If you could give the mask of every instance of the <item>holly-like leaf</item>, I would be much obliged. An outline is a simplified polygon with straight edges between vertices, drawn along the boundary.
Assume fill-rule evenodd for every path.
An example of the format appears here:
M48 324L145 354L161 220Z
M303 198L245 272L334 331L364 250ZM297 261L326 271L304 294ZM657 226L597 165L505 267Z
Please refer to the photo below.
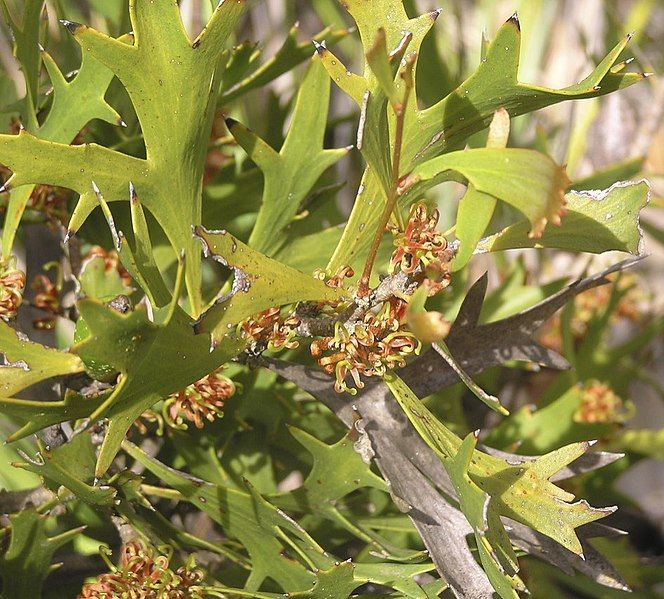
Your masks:
M89 397L84 397L69 390L62 401L42 401L13 398L0 398L0 412L7 414L24 424L7 438L7 442L13 442L38 432L51 425L69 421L73 421L89 417L107 399L108 393Z
M546 247L580 252L599 253L616 250L637 254L642 253L642 237L639 225L639 214L649 201L649 185L645 180L637 183L623 182L601 191L573 191L565 195L566 213L559 227L547 226L541 237L535 239L527 235L529 225L526 221L518 222L483 240L478 246L477 252L498 251L517 248Z
M220 366L241 351L244 343L227 338L211 352L208 337L195 334L193 323L177 304L184 274L184 266L181 262L171 305L155 313L156 324L150 320L144 308L140 307L124 315L91 299L79 302L78 309L89 330L89 336L71 349L84 360L108 365L120 373L120 379L114 390L90 416L91 421L104 416L109 419L108 429L100 450L96 471L98 478L106 471L115 456L126 433L138 416L158 401L196 381Z
M225 231L208 231L198 226L195 230L196 236L203 242L206 256L211 256L234 270L235 277L231 294L221 296L216 302L204 315L198 324L198 332L211 332L213 344L229 336L233 327L248 317L273 306L280 306L301 301L340 301L346 296L343 290L329 287L324 282L282 264L254 250Z
M291 427L289 432L313 455L314 463L312 468L303 484L308 501L313 505L334 502L361 487L371 487L385 491L389 491L383 480L371 472L369 468L354 449L352 441L346 435L333 445L328 445L299 429Z
M75 355L67 353L32 342L13 329L5 322L0 319L0 352L5 356L5 364L0 365L0 396L8 397L38 382L54 377L77 373L84 370L83 362Z
M323 140L326 126L330 83L319 58L315 55L300 86L288 134L280 151L276 151L250 131L235 121L227 121L230 132L263 172L265 181L262 202L248 243L252 248L268 255L274 255L283 239L283 230L294 218L302 202L323 172L347 153L348 149L323 150Z
M42 583L55 567L52 563L54 553L60 548L82 532L85 527L70 530L52 537L47 536L48 516L40 513L33 507L9 516L10 524L10 533L9 546L0 556L0 576L2 576L4 597L40 597L42 592Z
M70 143L84 126L94 119L98 119L114 124L122 123L120 116L105 100L104 96L114 74L91 55L84 53L80 67L72 80L67 81L52 58L44 49L40 54L53 85L52 104L46 117L41 124L35 121L32 127L29 123L26 130L40 139L66 144ZM34 185L25 185L11 190L5 223L3 228L2 251L5 256L11 252L15 235L29 199L34 189ZM72 105L76 105L78 110L71 110Z
M113 506L116 490L108 486L92 486L95 458L95 451L89 435L79 434L63 445L53 450L48 449L40 442L38 455L33 459L23 452L22 456L27 462L14 463L14 467L19 467L39 475L45 480L46 485L56 493L60 485L64 486L79 499L93 505L109 507Z
M68 187L80 193L81 197L70 222L70 229L75 232L97 205L93 181L109 201L127 199L125 190L132 181L144 205L154 216L177 252L184 248L188 256L186 282L192 313L198 315L201 309L200 258L196 242L191 235L192 224L201 222L202 183L206 152L216 103L221 71L219 59L227 39L244 9L245 0L220 2L197 40L190 41L183 26L178 5L170 0L139 1L131 0L129 6L134 44L111 38L89 27L67 21L63 22L81 46L82 52L98 60L115 74L129 94L139 120L146 148L147 159L138 159L97 145L71 146L41 140L24 131L18 136L0 136L0 161L8 165L14 173L9 186L31 183L43 183Z
M273 496L269 499L284 509L291 511L309 511L319 514L345 528L367 542L373 542L374 538L361 529L338 508L337 504L339 499L360 488L369 487L389 492L383 480L372 472L354 449L352 441L345 435L338 442L328 445L299 429L291 427L289 432L312 454L314 461L313 466L301 487L290 492Z
M565 466L583 454L589 447L588 443L576 443L539 457L534 461L513 466L506 462L478 451L474 452L468 468L468 475L479 488L490 496L497 512L520 522L550 537L574 553L582 554L581 544L575 533L576 528L612 513L614 508L592 508L583 500L573 503L574 496L551 483L548 479ZM442 461L452 458L459 452L462 441L438 420L397 376L391 373L386 378L386 382L414 427Z

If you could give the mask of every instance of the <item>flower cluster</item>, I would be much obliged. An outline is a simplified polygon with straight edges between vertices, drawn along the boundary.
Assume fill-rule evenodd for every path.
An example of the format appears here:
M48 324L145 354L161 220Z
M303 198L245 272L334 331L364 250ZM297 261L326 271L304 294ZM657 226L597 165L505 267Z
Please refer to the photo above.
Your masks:
M0 318L8 321L16 316L19 308L23 300L23 293L26 281L26 277L24 272L16 268L15 258L12 256L7 262L0 264Z
M300 345L295 338L296 328L299 324L299 318L293 315L282 317L280 307L273 307L259 313L254 316L243 321L239 326L242 337L251 340L253 344L262 349L266 347L271 350L279 350L284 348L291 349L296 349Z
M96 257L102 259L104 263L104 271L106 272L117 271L124 285L128 287L132 285L132 278L128 272L121 263L117 252L114 250L109 251L99 246L94 246L87 252L86 261Z
M336 322L334 336L321 338L311 342L311 355L316 358L326 373L336 376L335 390L340 393L346 391L354 395L357 388L362 388L364 384L361 377L382 376L387 370L405 366L406 357L419 353L421 344L412 333L404 329L401 322L405 314L406 303L396 297L384 303L378 312L368 312L361 321L348 325ZM350 389L346 382L346 377L349 373L356 387Z
M436 209L429 211L426 205L420 203L414 205L411 209L405 231L396 235L394 242L396 249L391 257L390 266L390 272L394 273L400 270L406 274L412 275L420 268L427 274L423 282L430 296L434 295L449 285L450 277L449 265L454 255L452 250L448 248L447 241L443 234L436 230L439 219L439 213Z
M36 308L43 311L45 315L33 321L33 326L39 330L52 330L55 326L58 316L62 314L63 310L60 302L60 290L57 285L44 275L40 274L33 279L31 286L35 293L32 305Z
M574 415L574 422L593 424L599 423L603 424L620 423L627 419L628 415L622 400L612 389L608 384L595 380L590 380L586 384L581 395L579 406Z
M170 568L170 556L161 555L137 542L129 542L122 547L119 566L115 566L108 562L108 558L103 555L109 566L110 572L98 576L94 582L84 585L77 599L108 599L122 597L141 599L202 599L203 593L201 586L204 576L203 572L195 567L193 559L189 560L186 565L174 571Z
M223 415L223 407L227 400L235 394L236 387L232 380L222 375L219 368L180 391L171 395L164 403L163 410L164 419L168 425L174 428L186 429L185 420L194 423L197 428L201 429L204 425L204 419L212 422Z

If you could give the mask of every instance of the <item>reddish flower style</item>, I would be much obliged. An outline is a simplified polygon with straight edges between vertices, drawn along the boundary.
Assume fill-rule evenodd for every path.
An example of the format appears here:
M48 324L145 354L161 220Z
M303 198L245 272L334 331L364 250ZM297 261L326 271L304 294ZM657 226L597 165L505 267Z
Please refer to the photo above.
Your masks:
M396 249L393 253L390 263L390 272L395 273L398 269L407 274L413 274L420 268L424 269L426 276L423 283L430 296L434 295L446 287L449 283L450 276L449 265L454 255L448 247L447 241L443 234L436 230L439 218L439 212L435 209L430 212L424 204L416 204L411 209L408 222L405 231L397 235L394 241Z
M84 585L77 599L108 599L120 597L140 599L202 599L203 593L200 585L204 577L203 572L195 567L193 559L189 560L186 565L174 572L170 567L170 556L162 555L138 542L129 542L122 547L120 558L120 564L116 567L108 561L108 557L102 554L111 571L101 575L93 582Z
M26 282L26 277L24 272L16 268L16 261L14 255L5 263L0 265L0 318L8 321L15 317L23 300L23 293Z
M299 346L299 342L294 338L296 334L296 328L301 321L294 314L282 319L280 307L271 307L240 323L240 332L245 339L250 339L257 344L262 342L267 343L267 348L271 350L279 350L285 348L290 349L294 349Z
M200 429L204 427L204 420L211 422L223 416L223 408L227 400L235 394L236 387L232 380L221 374L221 367L180 391L171 395L165 402L163 408L164 421L173 428L186 429L185 420L194 423L196 427Z
M63 311L61 306L58 286L51 281L47 276L39 274L33 280L31 286L35 292L35 296L32 303L34 307L43 311L46 315L33 321L33 325L36 329L43 330L50 330L55 327L57 316L61 315Z
M370 312L360 321L349 327L337 322L335 326L335 336L314 340L311 345L311 352L328 375L335 375L335 390L339 393L346 391L354 395L358 388L363 388L364 384L361 377L380 376L384 375L388 369L404 366L406 357L420 352L421 344L412 333L403 329L401 323L406 304L401 300L395 298L385 303L377 313ZM347 387L346 375L351 375L355 387Z

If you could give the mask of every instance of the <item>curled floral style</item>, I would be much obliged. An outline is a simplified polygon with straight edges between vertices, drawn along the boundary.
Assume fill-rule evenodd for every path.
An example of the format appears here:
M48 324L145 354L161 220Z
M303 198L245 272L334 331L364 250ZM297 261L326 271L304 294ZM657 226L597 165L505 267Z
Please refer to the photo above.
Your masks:
M402 300L394 298L384 303L376 313L368 312L361 321L348 325L336 322L334 336L314 340L311 345L312 356L316 358L326 373L336 376L335 390L340 393L346 391L354 395L357 389L365 386L361 377L382 376L387 370L405 366L406 358L420 352L421 344L411 332L404 329L401 323L406 305ZM351 376L355 387L348 387L346 380L347 375Z
M7 321L15 318L23 301L23 292L25 288L26 281L26 277L25 273L16 267L16 261L14 256L4 263L0 263L0 318Z
M123 597L141 599L200 599L204 596L201 586L204 576L202 570L196 568L194 560L190 558L186 564L175 571L170 567L170 555L160 554L138 542L129 542L122 547L118 566L114 566L105 554L101 554L109 566L110 572L98 576L96 580L83 586L77 599L110 599L116 597Z
M236 387L232 380L221 374L221 367L178 392L173 394L164 402L163 411L163 416L166 423L173 428L187 429L186 421L193 422L198 429L204 428L204 420L211 422L223 415L223 409L226 401L236 393Z
M258 313L254 316L243 321L239 326L241 335L257 346L263 346L271 350L294 349L299 346L299 342L295 339L296 333L296 328L300 322L299 318L293 315L282 317L280 307L273 307Z

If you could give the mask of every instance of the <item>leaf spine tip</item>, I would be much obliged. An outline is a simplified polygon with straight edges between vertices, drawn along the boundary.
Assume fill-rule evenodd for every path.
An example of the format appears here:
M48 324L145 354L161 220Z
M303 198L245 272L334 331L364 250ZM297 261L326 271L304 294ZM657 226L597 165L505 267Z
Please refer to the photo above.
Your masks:
M226 117L225 120L226 127L230 130L236 125L239 124L237 120L231 117Z
M519 20L518 13L515 11L510 17L507 21L507 23L511 23L514 24L519 32L521 31L520 21Z
M311 40L315 48L316 52L320 55L324 54L327 50L326 46L326 42L324 40L320 43L315 40Z
M429 14L432 21L436 21L442 12L443 12L443 8L439 8L430 12Z
M83 27L83 25L79 23L65 19L60 19L59 21L61 25L68 29L69 33L75 34L79 29Z

